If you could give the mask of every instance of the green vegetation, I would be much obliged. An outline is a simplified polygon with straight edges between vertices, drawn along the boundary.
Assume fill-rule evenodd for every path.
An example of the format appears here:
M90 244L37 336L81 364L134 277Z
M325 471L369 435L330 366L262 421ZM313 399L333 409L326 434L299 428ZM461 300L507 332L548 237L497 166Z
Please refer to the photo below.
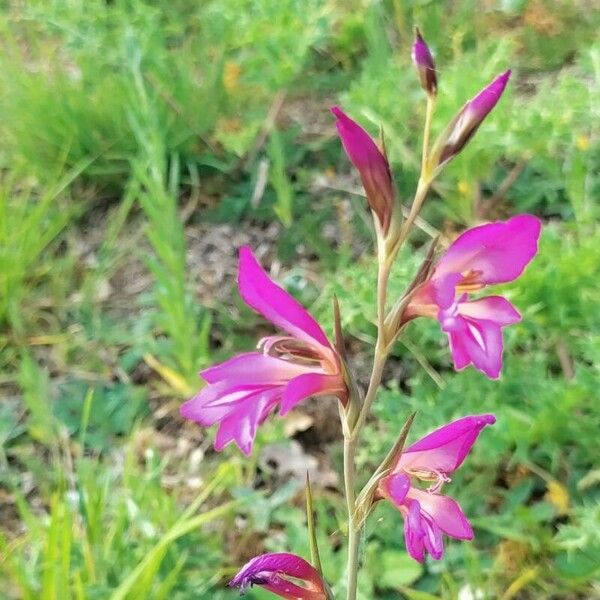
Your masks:
M259 323L238 301L234 286L236 246L249 242L280 267L278 278L332 329L331 298L337 294L358 374L367 358L360 353L360 340L372 338L374 280L369 224L353 173L341 150L328 109L335 101L374 133L382 123L401 198L406 202L417 178L424 99L409 60L413 24L418 23L436 53L442 90L433 130L439 130L460 105L500 71L511 66L515 73L507 94L467 148L444 173L423 211L425 226L392 275L398 288L414 273L431 234L453 235L467 225L528 210L546 221L539 257L507 293L525 318L508 332L503 378L495 384L474 370L454 374L446 344L436 325L416 322L398 345L386 388L375 406L383 426L369 425L361 472L368 473L372 457L385 455L410 410L419 410L412 437L468 412L495 411L499 422L484 435L451 487L477 528L474 543L451 543L444 561L417 565L405 553L401 517L383 505L368 526L361 583L362 599L503 598L595 598L600 592L600 478L597 441L600 428L600 229L600 72L599 13L580 0L431 1L299 0L44 1L0 4L0 533L0 597L49 600L236 598L224 585L238 566L262 549L309 555L302 495L303 472L317 463L313 486L321 559L334 591L342 583L344 507L331 473L340 467L339 433L323 425L338 410L322 401L302 407L289 420L272 420L260 433L250 462L233 449L213 453L210 433L180 421L177 405L198 386L197 370L252 345ZM247 597L268 598L259 589Z

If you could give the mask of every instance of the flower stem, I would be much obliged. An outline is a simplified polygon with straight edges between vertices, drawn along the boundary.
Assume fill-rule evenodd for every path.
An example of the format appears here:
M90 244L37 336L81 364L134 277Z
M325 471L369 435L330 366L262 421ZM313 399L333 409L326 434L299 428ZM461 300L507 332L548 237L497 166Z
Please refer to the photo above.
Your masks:
M397 242L391 252L383 245L378 248L377 309L377 337L369 385L361 408L355 423L344 429L344 480L348 517L347 596L347 600L356 600L359 562L360 543L363 527L362 523L357 523L355 514L356 510L355 453L358 440L381 384L385 364L391 347L390 340L386 340L386 330L385 326L387 290L391 267L398 250L405 241L427 195L432 179L428 166L429 140L431 124L435 101L434 96L428 96L423 142L422 167L417 189L409 214L403 224Z
M421 176L425 175L426 166L429 153L429 143L432 119L435 106L435 96L428 94L427 99L425 122L424 128L422 152L422 157Z
M344 441L344 475L345 491L348 515L348 544L347 567L347 600L355 600L356 596L359 558L359 544L360 534L355 525L354 513L355 507L355 449L356 439L351 436L347 436Z
M357 441L375 398L380 385L387 356L387 350L384 335L385 309L389 274L389 266L386 261L380 261L378 274L377 301L377 313L378 333L372 371L366 395L356 422L344 438L344 479L348 516L348 546L347 569L347 600L356 600L359 560L360 539L362 532L362 525L357 525L355 517L356 504L355 485L355 453Z

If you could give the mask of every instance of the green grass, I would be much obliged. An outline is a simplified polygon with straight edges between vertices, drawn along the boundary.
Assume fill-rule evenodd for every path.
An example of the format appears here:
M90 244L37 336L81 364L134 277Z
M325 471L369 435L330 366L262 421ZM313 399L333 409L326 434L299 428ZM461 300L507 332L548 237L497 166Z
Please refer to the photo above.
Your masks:
M507 93L467 148L444 173L422 214L431 227L448 234L478 221L529 210L546 220L539 258L506 292L524 314L523 322L507 331L505 370L500 382L490 382L474 370L453 373L445 341L436 324L414 323L394 353L395 375L382 393L359 460L364 474L384 455L409 411L419 410L412 437L470 411L493 411L499 416L451 484L477 529L473 544L450 543L444 561L418 566L405 555L401 518L383 505L366 528L361 598L451 599L480 590L486 598L589 598L597 596L600 559L600 481L597 464L600 362L598 198L600 194L600 46L595 38L600 20L583 2L536 0L480 3L431 1L323 2L315 0L99 1L4 3L0 9L0 516L0 597L33 599L236 598L224 584L242 562L262 550L309 553L301 483L278 475L260 458L262 450L289 437L279 419L262 427L253 457L248 462L232 449L217 455L210 450L210 437L177 419L177 405L197 387L197 369L249 347L264 330L235 297L202 305L193 283L215 257L191 254L193 234L230 225L224 249L268 230L284 284L331 328L331 296L340 298L345 330L353 346L371 341L374 287L369 226L362 199L338 189L353 187L327 108L337 102L374 133L383 125L400 196L406 204L417 177L424 99L409 59L413 23L419 25L436 53L441 90L433 128L438 132L459 107L498 72L512 66L515 74ZM341 590L344 564L344 506L339 490L314 488L317 534L324 571L334 590ZM429 234L420 232L393 272L392 289L400 290L417 266ZM317 453L331 469L341 466L338 443L318 443ZM232 276L233 258L217 254L220 264ZM270 597L254 588L250 598Z

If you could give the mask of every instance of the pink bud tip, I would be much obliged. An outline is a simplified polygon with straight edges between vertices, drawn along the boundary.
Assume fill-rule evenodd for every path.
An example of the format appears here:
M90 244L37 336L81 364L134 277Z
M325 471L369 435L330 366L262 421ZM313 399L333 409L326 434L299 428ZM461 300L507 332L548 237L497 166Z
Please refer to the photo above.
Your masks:
M433 58L429 48L422 36L418 28L415 28L415 40L413 44L411 57L418 72L421 84L424 90L429 94L435 94L437 91L437 77Z

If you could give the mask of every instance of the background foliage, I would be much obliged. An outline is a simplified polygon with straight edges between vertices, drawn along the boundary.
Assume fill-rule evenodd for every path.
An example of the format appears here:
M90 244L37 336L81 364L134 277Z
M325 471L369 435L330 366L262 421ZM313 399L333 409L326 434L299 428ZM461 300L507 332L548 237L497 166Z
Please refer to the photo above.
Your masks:
M223 585L240 564L260 550L290 550L308 556L301 490L306 469L313 474L322 558L334 590L343 571L344 511L335 474L341 459L334 407L310 402L289 419L264 426L250 462L231 449L216 456L208 433L180 422L176 407L198 387L197 369L250 346L264 326L240 303L233 287L237 246L250 242L279 279L331 327L331 297L338 295L357 373L364 377L369 360L364 343L373 339L374 292L369 219L327 111L337 101L374 133L383 125L400 195L407 203L417 178L424 101L409 59L413 24L419 24L435 52L442 86L435 129L496 73L510 66L516 72L509 91L466 150L443 175L423 212L424 228L398 262L393 283L399 291L420 262L429 235L441 232L448 239L467 225L529 210L546 220L539 258L507 292L525 318L508 332L504 375L498 384L471 370L453 373L445 341L434 323L415 323L397 348L360 457L365 474L393 441L409 410L419 409L413 436L468 412L494 411L499 422L485 433L451 486L477 528L473 544L450 544L444 561L418 566L404 551L401 518L382 505L367 529L361 598L600 598L600 473L598 466L600 347L600 232L597 227L600 174L600 15L583 0L368 0L46 1L0 3L0 597L33 599L234 598Z

